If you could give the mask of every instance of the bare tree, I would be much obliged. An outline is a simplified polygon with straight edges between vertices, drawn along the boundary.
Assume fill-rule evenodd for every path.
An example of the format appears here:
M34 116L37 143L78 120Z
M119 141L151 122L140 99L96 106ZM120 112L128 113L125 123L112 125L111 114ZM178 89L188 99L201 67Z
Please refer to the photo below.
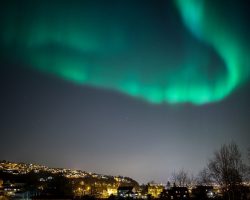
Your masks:
M188 184L186 185L193 186L197 185L197 180L195 176L191 173L192 174L188 174Z
M173 172L172 175L172 181L178 186L185 186L189 183L188 172L183 169L181 169L181 170L177 172Z
M204 168L204 169L200 171L197 177L197 180L196 180L198 184L203 185L211 185L212 183L210 173L208 168Z
M248 160L250 163L250 146L248 149Z
M250 181L250 146L248 149L248 160L247 165L246 176L246 180L249 181Z
M234 143L232 143L228 145L223 145L220 149L214 153L214 157L210 160L208 165L209 175L211 177L212 181L216 182L226 191L225 194L227 194L229 199L234 199L238 186L242 183L243 177L245 173L245 169L246 169L242 161L241 154L239 150L237 145Z

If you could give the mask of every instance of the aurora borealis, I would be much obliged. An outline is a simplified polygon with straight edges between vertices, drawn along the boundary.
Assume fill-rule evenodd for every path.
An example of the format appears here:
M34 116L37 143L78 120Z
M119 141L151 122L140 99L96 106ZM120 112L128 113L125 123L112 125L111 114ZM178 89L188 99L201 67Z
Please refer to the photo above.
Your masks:
M41 1L13 1L7 1L1 8L1 25L0 42L4 58L18 62L26 67L70 81L76 84L108 89L116 91L153 103L190 103L198 105L220 101L229 95L243 84L248 81L250 69L249 63L249 29L244 28L250 25L240 2L232 1L185 0L167 1L160 1L155 5L150 1L114 1L110 0L104 1L91 0L87 1L51 1L47 0Z
M239 145L244 157L249 146L250 114L250 68L249 64L250 38L250 0L244 0L24 0L2 0L0 7L0 114L0 160L43 164L52 167L63 167L111 175L127 176L145 184L153 180L159 183L167 183L172 172L183 168L196 176L211 157L214 151L222 145L233 141Z

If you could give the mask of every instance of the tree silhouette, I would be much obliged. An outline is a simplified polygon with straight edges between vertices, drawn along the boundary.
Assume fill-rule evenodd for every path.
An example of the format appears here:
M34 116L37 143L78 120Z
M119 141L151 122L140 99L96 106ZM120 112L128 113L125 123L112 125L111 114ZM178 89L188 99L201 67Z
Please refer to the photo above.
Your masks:
M197 183L200 185L211 185L212 182L210 173L208 168L205 168L199 172L197 176Z
M181 169L181 170L177 172L173 172L172 175L172 179L173 183L174 183L178 186L186 186L189 182L189 177L188 172L183 169Z
M235 143L233 143L226 145L226 144L221 147L218 151L215 151L213 158L209 161L208 166L209 173L212 180L213 181L219 184L223 189L225 197L229 199L235 199L240 196L239 193L239 189L242 183L243 177L244 177L246 168L242 161L241 154L238 147Z

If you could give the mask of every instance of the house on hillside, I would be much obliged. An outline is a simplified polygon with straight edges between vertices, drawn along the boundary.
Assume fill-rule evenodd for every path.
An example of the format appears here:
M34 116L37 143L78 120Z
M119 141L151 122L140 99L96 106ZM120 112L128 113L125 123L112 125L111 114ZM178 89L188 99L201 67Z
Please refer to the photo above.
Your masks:
M118 197L134 197L135 191L134 187L132 186L119 186L117 190L117 193Z

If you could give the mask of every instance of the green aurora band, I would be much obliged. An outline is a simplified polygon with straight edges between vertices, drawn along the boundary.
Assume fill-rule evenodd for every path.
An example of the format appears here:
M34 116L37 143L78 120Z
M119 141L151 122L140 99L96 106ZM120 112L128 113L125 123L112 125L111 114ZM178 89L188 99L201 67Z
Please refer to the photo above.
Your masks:
M223 60L228 71L227 76L226 82L221 85L217 85L217 89L218 89L211 100L212 101L216 101L222 99L232 92L233 88L234 89L247 79L249 75L249 67L250 62L249 57L250 53L249 48L249 41L245 41L240 38L238 33L234 29L229 19L225 20L218 10L213 13L210 11L216 10L210 1L200 0L177 0L176 3L185 24L194 35L198 38L212 46L216 50Z
M162 103L191 103L197 105L220 101L249 79L249 41L242 34L243 28L238 23L239 19L234 23L225 16L223 12L215 7L215 1L195 0L176 0L169 4L172 10L170 24L177 24L164 31L161 25L169 26L163 20L159 21L155 15L150 16L155 10L149 6L154 1L106 1L106 5L100 1L51 1L38 1L7 1L1 9L1 27L0 40L4 57L10 59L39 71L51 74L78 84L113 90L157 104Z

